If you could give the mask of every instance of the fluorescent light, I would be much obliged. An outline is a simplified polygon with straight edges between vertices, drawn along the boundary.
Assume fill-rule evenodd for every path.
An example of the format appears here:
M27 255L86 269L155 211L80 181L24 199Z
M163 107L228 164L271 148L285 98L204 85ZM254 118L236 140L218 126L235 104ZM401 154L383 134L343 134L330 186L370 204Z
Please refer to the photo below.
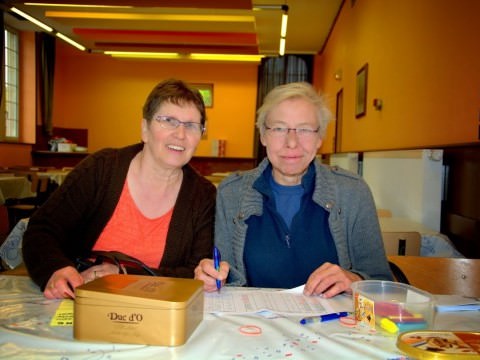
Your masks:
M12 7L11 10L12 11L17 14L28 20L41 28L42 28L48 32L52 32L53 30L54 29L31 16L14 7Z
M152 52L140 52L118 51L104 51L104 55L109 55L116 58L125 58L148 59L163 59L199 61L216 61L239 62L259 62L265 56L261 55L228 54L210 54L198 53L186 54L174 53Z
M255 55L233 54L211 54L197 53L193 53L188 57L193 60L199 60L222 61L226 61L249 62L260 62L264 55Z
M66 4L46 3L35 3L25 2L24 5L33 6L55 7L60 7L91 8L133 8L133 6L129 6L109 5L100 5L72 4Z
M104 51L104 55L109 55L116 58L132 58L155 59L178 59L182 58L181 54L177 53L159 52L139 52L119 51Z
M282 56L285 54L285 50L286 40L285 38L281 38L280 41L279 51L279 55Z
M66 36L61 33L57 32L55 35L66 42L70 44L78 49L82 51L85 51L86 49L87 48Z
M54 29L29 15L14 7L12 7L10 11L14 12L40 27L48 32L52 32L55 30ZM55 32L55 35L61 39L72 45L78 49L82 51L86 51L86 47L78 43L59 32Z
M113 20L128 20L151 21L186 21L209 22L224 22L255 23L255 16L231 15L208 15L186 14L164 14L142 13L127 13L87 12L54 11L46 11L45 15L50 18L100 19Z
M287 29L288 18L288 14L284 13L282 16L281 29L281 37L284 38L286 37Z

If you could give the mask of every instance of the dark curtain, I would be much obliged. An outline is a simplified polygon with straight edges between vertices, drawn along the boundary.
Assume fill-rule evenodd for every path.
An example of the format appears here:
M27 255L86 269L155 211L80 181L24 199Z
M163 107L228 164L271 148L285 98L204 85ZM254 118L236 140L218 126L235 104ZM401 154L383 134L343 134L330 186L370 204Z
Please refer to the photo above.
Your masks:
M37 98L37 110L36 114L37 120L37 124L41 124L44 132L47 135L52 135L53 125L52 120L53 98L54 77L55 59L55 37L46 33L38 32L35 35L36 51L37 77L36 75Z
M313 55L287 55L280 57L263 58L259 67L258 80L257 109L261 106L264 98L268 92L276 86L288 83L303 81L311 83L312 81ZM260 141L260 135L257 128L255 128L255 153L257 164L266 156L266 151Z

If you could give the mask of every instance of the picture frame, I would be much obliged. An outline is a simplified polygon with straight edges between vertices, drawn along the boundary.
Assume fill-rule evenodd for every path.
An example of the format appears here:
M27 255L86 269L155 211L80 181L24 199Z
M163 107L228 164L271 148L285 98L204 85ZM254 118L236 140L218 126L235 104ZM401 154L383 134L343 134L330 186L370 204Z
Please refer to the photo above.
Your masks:
M358 118L362 117L366 115L367 101L368 74L368 62L357 72L356 79L356 88L355 117Z
M200 93L201 94L204 101L206 109L207 108L212 108L213 106L213 84L190 84L191 87L197 89Z

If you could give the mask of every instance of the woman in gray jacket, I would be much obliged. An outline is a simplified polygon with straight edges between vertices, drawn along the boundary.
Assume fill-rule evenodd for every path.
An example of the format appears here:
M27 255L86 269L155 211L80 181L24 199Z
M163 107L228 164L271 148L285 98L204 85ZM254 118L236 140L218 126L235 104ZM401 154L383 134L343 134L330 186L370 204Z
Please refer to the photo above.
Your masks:
M291 83L274 88L267 96L257 115L257 126L260 132L262 144L266 147L267 156L257 168L246 172L233 174L222 182L218 188L215 227L215 242L223 259L217 272L211 259L203 259L195 270L195 277L204 281L204 290L213 291L217 288L216 280L238 286L289 288L305 284L304 293L308 295L320 295L330 297L345 291L349 292L351 283L364 279L392 280L392 276L387 262L374 202L370 190L361 177L338 168L322 165L316 156L326 130L330 115L324 101L308 83Z

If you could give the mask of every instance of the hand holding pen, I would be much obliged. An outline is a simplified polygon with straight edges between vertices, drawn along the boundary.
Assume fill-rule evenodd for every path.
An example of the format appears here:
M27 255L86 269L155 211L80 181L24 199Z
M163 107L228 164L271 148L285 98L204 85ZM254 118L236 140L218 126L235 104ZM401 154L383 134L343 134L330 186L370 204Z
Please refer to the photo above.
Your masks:
M228 277L229 270L229 266L228 262L221 260L220 253L217 248L214 248L213 253L213 258L205 258L201 260L197 266L194 271L194 278L204 282L204 291L209 292L220 291L222 285Z

